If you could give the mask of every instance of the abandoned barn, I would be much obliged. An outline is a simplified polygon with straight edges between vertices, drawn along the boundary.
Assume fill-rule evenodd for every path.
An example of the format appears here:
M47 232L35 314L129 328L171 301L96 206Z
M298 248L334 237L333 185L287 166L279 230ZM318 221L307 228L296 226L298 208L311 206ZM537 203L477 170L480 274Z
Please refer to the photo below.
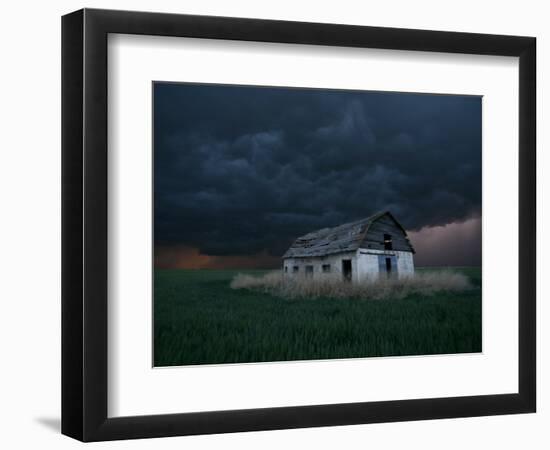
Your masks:
M364 219L330 228L325 228L299 237L286 252L283 256L283 271L286 276L302 276L317 279L334 278L357 282L378 278L382 276L408 277L414 275L414 266L413 255L415 251L407 236L406 231L390 212L384 211Z

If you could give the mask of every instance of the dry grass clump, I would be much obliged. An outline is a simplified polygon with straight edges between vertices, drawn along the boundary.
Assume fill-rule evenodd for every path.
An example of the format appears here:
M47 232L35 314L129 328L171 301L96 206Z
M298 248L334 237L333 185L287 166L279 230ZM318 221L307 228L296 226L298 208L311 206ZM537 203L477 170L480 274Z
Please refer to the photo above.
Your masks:
M269 272L261 276L255 276L244 274L237 274L233 279L230 285L232 289L247 289L260 291L287 298L317 298L321 297L332 298L383 299L400 299L412 294L432 295L438 292L447 291L464 291L472 288L470 281L465 275L449 270L418 272L413 276L399 279L395 278L385 278L357 283L346 282L338 278L329 278L318 280L301 276L284 276L282 272L276 271Z

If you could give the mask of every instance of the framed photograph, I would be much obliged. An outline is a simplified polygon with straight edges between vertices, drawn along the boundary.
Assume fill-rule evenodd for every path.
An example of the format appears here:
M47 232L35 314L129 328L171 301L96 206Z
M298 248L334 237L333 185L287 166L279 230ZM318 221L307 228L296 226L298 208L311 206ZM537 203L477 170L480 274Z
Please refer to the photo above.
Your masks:
M536 402L536 241L535 154L536 120L536 38L342 25L83 9L62 17L62 261L62 433L83 441L94 441L535 412Z

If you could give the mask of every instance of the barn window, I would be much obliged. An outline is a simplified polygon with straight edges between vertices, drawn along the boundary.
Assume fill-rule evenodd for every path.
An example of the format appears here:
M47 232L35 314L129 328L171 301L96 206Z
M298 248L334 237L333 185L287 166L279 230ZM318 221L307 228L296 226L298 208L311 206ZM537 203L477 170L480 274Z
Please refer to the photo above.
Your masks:
M393 249L392 238L390 234L384 234L384 249L387 250L391 250Z
M293 266L293 273L297 273L299 270L299 266Z
M306 265L305 267L305 271L306 277L312 277L313 275L313 266L311 265Z
M322 267L322 271L325 273L329 273L331 270L331 265L329 264L323 264Z

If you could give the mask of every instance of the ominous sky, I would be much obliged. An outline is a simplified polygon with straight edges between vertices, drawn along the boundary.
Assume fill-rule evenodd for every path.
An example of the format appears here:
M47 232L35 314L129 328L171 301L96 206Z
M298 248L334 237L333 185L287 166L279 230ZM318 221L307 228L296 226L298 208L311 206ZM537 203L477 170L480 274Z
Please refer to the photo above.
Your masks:
M263 268L280 266L280 257L296 237L314 230L366 217L380 210L389 210L405 226L416 249L415 264L420 265L481 265L481 97L464 96L188 84L154 83L154 197L155 263L156 267L203 268Z

